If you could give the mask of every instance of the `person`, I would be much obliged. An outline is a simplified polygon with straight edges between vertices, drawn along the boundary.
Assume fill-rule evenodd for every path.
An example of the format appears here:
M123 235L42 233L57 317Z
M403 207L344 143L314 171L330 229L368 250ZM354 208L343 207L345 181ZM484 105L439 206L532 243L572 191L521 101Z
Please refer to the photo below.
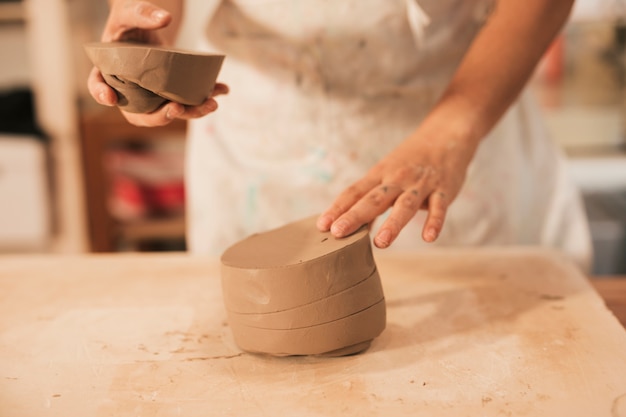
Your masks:
M579 193L568 179L565 160L546 132L537 106L525 88L538 62L568 18L573 0L530 0L522 2L499 0L211 0L185 6L201 8L206 24L198 35L197 49L227 55L212 97L194 108L171 102L149 114L124 114L131 124L160 127L176 119L190 119L187 170L189 249L194 252L217 255L242 237L318 213L317 227L341 238L365 224L372 224L374 246L421 249L428 245L537 245L560 249L585 269L590 265L591 249L589 230ZM127 40L172 45L184 13L182 0L110 0L110 10L101 41ZM88 79L89 92L101 105L115 105L117 96L94 67Z

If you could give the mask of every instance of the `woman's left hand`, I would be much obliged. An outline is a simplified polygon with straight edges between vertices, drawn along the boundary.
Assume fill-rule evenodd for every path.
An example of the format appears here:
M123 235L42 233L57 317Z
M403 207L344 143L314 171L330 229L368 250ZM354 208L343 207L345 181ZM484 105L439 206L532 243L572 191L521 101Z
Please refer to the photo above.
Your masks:
M422 233L423 240L433 242L442 230L448 208L462 187L468 166L481 140L493 127L515 99L531 76L537 64L547 48L567 20L574 0L545 1L531 0L523 2L499 1L494 12L473 42L442 97L422 123L419 129L396 149L376 165L360 180L341 193L329 209L320 216L316 225L321 231L330 231L336 237L346 236L377 217L391 207L391 213L382 225L374 238L375 245L381 248L388 247L396 238L402 229L421 207L429 211Z
M446 137L440 133L432 135L418 131L378 163L362 178L343 191L329 208L318 218L317 225L321 231L330 231L335 237L343 237L352 233L363 225L371 222L378 216L391 207L391 213L381 226L375 236L374 243L378 248L386 248L396 239L402 229L417 212L420 208L428 210L428 215L422 231L422 238L428 242L434 241L440 233L444 224L447 209L459 192L463 184L468 166L475 151L476 146L455 138Z

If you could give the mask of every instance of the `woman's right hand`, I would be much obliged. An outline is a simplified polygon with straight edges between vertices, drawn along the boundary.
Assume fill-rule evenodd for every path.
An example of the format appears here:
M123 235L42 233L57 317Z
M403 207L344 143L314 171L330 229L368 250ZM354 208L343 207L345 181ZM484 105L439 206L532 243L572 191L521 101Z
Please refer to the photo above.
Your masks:
M172 45L174 34L172 30L173 17L171 12L160 7L150 2L141 0L118 0L110 2L111 8L101 39L102 42L125 41L141 42L156 45ZM217 104L213 97L228 93L227 85L217 83L211 96L198 106L187 106L173 102L167 102L158 109L150 113L132 113L121 111L125 118L132 124L139 126L161 126L166 125L175 119L189 119L202 117L216 110ZM117 104L118 97L115 91L106 84L100 71L95 67L91 70L88 80L88 90L97 103L107 106L113 106Z

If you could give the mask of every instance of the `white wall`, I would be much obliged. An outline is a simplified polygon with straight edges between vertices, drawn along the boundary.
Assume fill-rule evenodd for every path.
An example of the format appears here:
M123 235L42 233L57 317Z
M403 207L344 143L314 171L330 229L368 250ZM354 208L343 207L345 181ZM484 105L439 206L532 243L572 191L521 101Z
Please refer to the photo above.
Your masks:
M614 21L620 18L626 17L626 2L623 0L575 0L572 16L572 21L597 21L599 20Z
M27 51L27 39L24 24L22 23L13 22L0 24L0 58L2 62L0 66L0 90L10 89L14 87L21 87L29 85L31 77L30 68Z

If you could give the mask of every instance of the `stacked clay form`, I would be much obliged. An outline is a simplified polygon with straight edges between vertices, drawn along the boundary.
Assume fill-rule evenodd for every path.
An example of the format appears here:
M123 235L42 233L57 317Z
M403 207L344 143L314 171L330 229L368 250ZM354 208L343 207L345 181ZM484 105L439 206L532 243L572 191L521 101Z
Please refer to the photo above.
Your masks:
M106 83L116 90L118 97L118 107L128 112L139 113L148 113L154 111L167 101L172 101L187 105L200 105L211 95L225 55L204 54L173 48L126 42L112 42L110 43L89 43L84 46L90 60L101 72Z
M235 341L240 348L246 351L280 356L293 355L320 355L337 356L357 353L368 348L372 340L384 330L386 321L385 301L380 278L374 261L368 229L366 225L349 237L337 239L328 233L319 232L315 226L316 217L311 217L262 233L253 235L228 248L221 257L221 273L224 302Z

